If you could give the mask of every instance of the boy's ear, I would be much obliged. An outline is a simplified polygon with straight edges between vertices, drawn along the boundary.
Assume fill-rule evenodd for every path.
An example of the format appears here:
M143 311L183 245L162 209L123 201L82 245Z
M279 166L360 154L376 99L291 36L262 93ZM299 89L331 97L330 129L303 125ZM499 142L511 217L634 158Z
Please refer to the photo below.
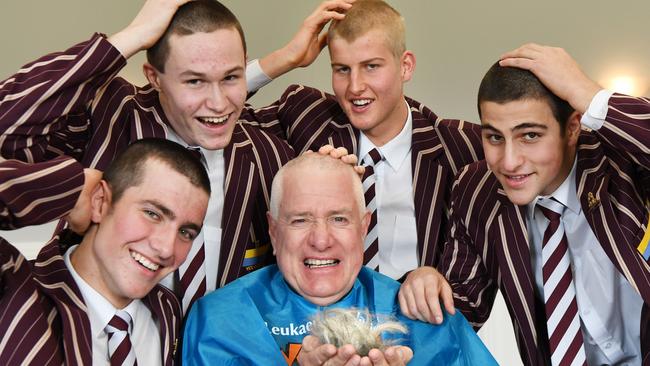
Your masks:
M582 115L579 113L574 111L569 117L566 123L565 130L565 135L568 139L569 145L573 146L577 145L577 143L581 130L582 125L581 124L581 119Z
M154 66L147 62L146 61L143 65L143 73L146 78L155 90L160 90L160 82L158 74L160 74L159 73Z
M111 205L112 195L110 188L105 180L101 180L101 181L96 187L92 194L91 201L91 223L100 223L109 211Z
M407 50L402 55L400 59L402 76L402 81L405 82L409 81L411 79L415 69L416 61L415 56L412 52Z

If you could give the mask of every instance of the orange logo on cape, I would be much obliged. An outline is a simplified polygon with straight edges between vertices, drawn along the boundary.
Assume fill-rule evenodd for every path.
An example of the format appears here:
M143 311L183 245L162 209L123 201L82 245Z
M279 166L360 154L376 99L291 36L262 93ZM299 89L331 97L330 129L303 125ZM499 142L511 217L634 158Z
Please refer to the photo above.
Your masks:
M297 358L302 346L301 344L292 343L288 343L286 349L287 347L286 353L285 350L281 350L283 356L288 366L292 366L296 362Z

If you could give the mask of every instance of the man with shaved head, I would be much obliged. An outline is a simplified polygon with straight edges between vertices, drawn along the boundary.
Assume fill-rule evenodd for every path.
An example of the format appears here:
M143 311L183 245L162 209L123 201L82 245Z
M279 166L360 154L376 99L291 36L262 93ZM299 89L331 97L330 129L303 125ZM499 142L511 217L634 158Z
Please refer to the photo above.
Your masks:
M364 240L370 217L365 205L361 182L352 167L336 159L312 153L303 155L291 161L280 170L273 181L269 214L269 231L277 263L242 278L208 296L198 300L188 317L183 348L183 362L189 364L208 364L235 359L242 363L294 365L298 357L301 365L341 364L362 365L402 365L410 361L409 365L431 365L434 360L451 365L489 365L495 362L461 314L448 315L440 326L407 319L398 309L397 298L399 283L362 265ZM350 344L337 348L330 344L321 344L313 337L307 337L312 324L311 318L317 311L332 308L366 308L378 316L393 316L407 325L410 331L397 345L381 350L375 349L362 358Z

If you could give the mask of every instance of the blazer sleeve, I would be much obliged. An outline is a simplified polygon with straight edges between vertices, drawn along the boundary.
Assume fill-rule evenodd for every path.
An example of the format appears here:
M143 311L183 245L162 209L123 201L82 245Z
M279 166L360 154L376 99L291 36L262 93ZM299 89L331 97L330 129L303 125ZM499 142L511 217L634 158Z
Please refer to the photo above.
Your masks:
M255 109L248 107L243 111L241 119L260 128L266 132L277 136L287 141L296 151L305 146L301 143L319 132L318 128L325 122L342 112L331 95L317 89L301 85L290 85L277 101L265 107Z
M650 99L641 97L635 97L619 94L613 94L609 100L607 114L603 126L597 130L598 134L603 137L603 142L611 146L617 150L625 153L629 156L631 160L636 162L646 170L650 170Z
M459 175L452 190L452 197L450 217L450 230L442 254L438 269L446 278L452 288L454 299L454 304L463 314L477 331L488 320L498 288L496 283L490 278L483 260L477 251L476 246L468 232L466 223L462 213L466 211L462 208L459 186L464 186Z
M9 230L31 225L43 224L59 218L68 213L74 206L84 183L83 167L75 160L66 156L62 156L45 162L31 164L15 160L0 161L0 230Z
M15 74L0 83L0 155L7 159L17 159L28 162L42 161L63 154L78 157L84 145L88 121L86 114L98 89L113 78L126 63L124 57L101 34L96 34L90 39L73 46L65 51L49 54L26 65Z
M0 238L0 310L0 344L4 345L0 350L0 364L5 365L31 364L50 365L60 365L65 363L60 347L63 341L58 320L52 317L55 313L53 306L40 292L32 273L31 265L19 251L2 238Z
M292 97L300 87L296 85L292 85L283 93L280 99L267 106L259 108L255 108L251 106L246 106L242 112L240 119L252 125L256 126L267 133L272 134L282 139L286 140L292 124L292 121L289 117L286 112L291 106L294 101Z

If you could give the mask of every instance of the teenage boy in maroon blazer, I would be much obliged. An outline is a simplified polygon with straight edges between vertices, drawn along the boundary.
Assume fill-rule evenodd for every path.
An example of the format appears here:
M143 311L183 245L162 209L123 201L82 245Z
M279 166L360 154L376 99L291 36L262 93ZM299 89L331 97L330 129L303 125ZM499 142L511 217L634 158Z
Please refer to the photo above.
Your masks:
M375 166L377 214L377 225L372 225L368 232L378 231L378 256L366 259L366 264L395 279L406 279L399 297L403 312L408 316L438 323L442 314L439 304L418 300L430 292L438 293L439 289L431 286L437 273L433 269L440 256L448 214L450 193L454 176L461 167L482 158L479 126L464 121L441 118L420 103L404 96L403 85L410 80L415 68L415 55L405 48L404 22L398 12L383 1L358 0L344 13L346 17L331 24L328 33L328 45L332 66L332 85L335 96L300 84L291 86L275 104L254 111L246 109L241 116L285 138L297 153L327 144L345 147L362 161L376 147L384 159ZM274 58L272 54L260 61L263 70L267 70L266 61ZM453 312L450 295L445 306ZM324 27L325 23L314 29L316 35Z
M194 238L200 232L210 196L209 179L201 163L179 144L160 139L145 139L134 143L109 165L102 180L91 194L91 225L82 238L67 229L59 232L44 246L34 263L30 263L12 246L0 237L0 365L32 364L43 365L107 365L119 356L138 359L140 364L172 365L178 341L182 317L181 304L172 292L157 283L185 260ZM80 169L71 182L67 176L47 172L73 158L60 157L47 162L31 164L13 160L0 161L0 227L30 223L43 223L60 217L70 209L75 200L53 202L51 197L66 196L70 190L77 190L75 179L83 179L83 173ZM126 353L111 352L110 335L105 329L117 312L129 315ZM26 205L35 204L40 207L40 199L50 202L49 206L58 208L23 215Z
M482 81L478 101L486 160L469 165L460 172L453 189L450 237L439 268L453 288L456 305L478 328L488 319L497 289L501 290L512 319L522 359L525 365L604 364L650 364L650 252L648 248L649 232L650 164L650 100L607 92L583 74L576 62L562 49L529 44L505 54L501 62L490 69Z
M272 177L282 164L294 156L293 150L281 139L238 121L247 93L245 78L246 52L243 32L237 19L227 8L214 0L178 1L148 0L129 26L108 38L99 34L63 52L50 54L28 65L0 85L0 152L3 157L30 162L42 162L64 155L75 157L86 169L86 184L91 187L111 160L132 141L145 137L163 137L200 151L209 171L213 193L203 231L194 244L190 256L202 271L189 282L179 276L182 286L174 286L171 275L164 283L185 293L183 304L186 311L191 300L265 264L272 260L265 216ZM151 84L138 88L116 75L130 56L147 48L148 62L142 67ZM283 54L298 64L318 55L318 42L299 33L293 41L305 43L303 55ZM347 6L346 0L335 0L319 7L305 27L342 15L328 9ZM88 188L81 193L79 207L86 207ZM73 222L83 223L84 214L77 210ZM83 224L74 228L83 232ZM60 169L73 169L70 164Z

